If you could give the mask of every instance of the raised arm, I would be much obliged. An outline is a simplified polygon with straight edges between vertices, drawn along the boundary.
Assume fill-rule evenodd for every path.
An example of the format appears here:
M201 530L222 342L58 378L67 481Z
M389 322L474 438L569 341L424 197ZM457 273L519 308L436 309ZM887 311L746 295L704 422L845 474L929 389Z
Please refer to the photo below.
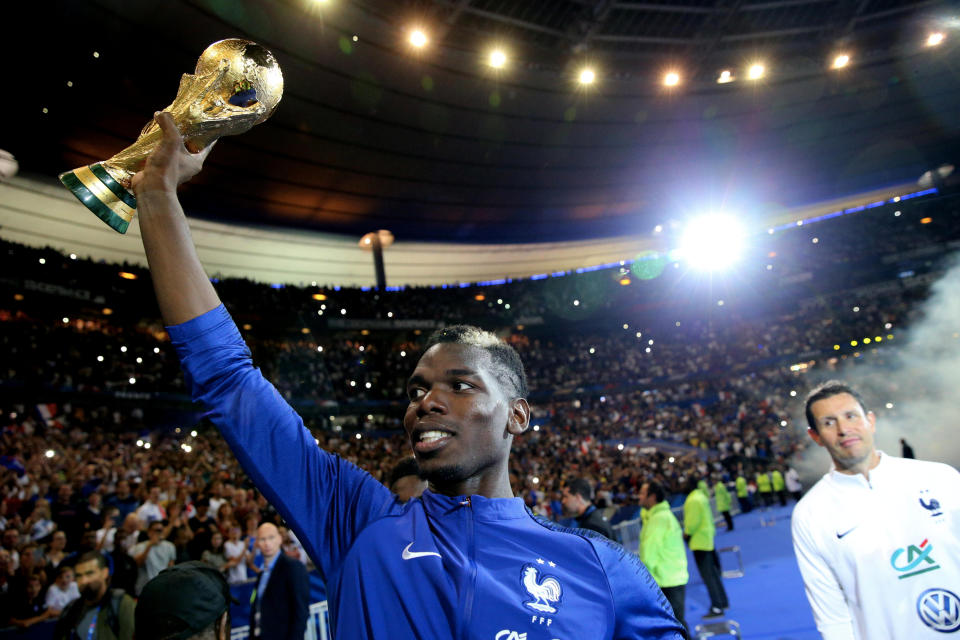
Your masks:
M164 136L161 143L147 161L144 170L134 176L133 184L140 209L143 240L161 312L184 370L186 384L194 400L203 404L247 474L293 528L324 577L338 570L341 559L365 524L384 515L394 504L392 493L370 475L336 456L321 450L301 419L253 365L249 349L211 285L197 257L182 208L176 198L176 187L197 174L207 153L190 153L169 114L161 113L155 116Z
M133 176L132 185L137 201L143 243L162 316L167 325L179 324L196 317L218 306L220 301L197 256L184 212L176 196L176 188L197 174L213 145L198 153L190 153L170 114L160 111L155 118L163 132L162 141L147 161L143 170Z

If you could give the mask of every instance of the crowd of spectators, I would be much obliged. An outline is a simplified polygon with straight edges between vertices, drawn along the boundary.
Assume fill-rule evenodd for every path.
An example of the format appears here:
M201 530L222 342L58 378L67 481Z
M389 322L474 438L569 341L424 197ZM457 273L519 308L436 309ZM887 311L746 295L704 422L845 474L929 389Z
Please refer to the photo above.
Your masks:
M516 441L510 469L513 488L537 514L559 519L561 490L571 478L586 478L595 486L598 507L635 507L641 483L654 479L670 492L680 492L692 478L728 481L739 472L783 463L802 448L803 430L793 423L807 375L828 371L844 359L869 358L879 364L901 330L913 322L927 291L927 280L891 279L889 271L866 268L846 286L818 287L816 278L780 296L736 291L726 300L712 295L691 307L663 302L680 294L668 277L642 291L616 282L635 272L616 268L550 279L441 290L415 289L393 292L267 286L236 280L221 281L217 288L247 337L256 363L302 413L320 448L337 453L383 481L410 450L400 427L406 380L429 330L382 326L371 330L322 323L329 315L382 321L397 318L476 323L495 330L518 349L527 367L533 402L532 430ZM114 585L135 595L146 581L171 563L201 559L221 569L232 583L243 583L259 571L253 537L260 522L283 524L273 507L256 491L217 432L185 406L180 368L157 316L146 272L130 265L108 265L1 242L0 263L30 276L2 278L0 312L0 500L0 622L26 627L57 615L77 594L70 560L93 548L110 555ZM776 269L794 275L814 266L884 262L876 252L908 253L955 240L951 199L930 224L919 222L932 205L915 204L909 215L879 211L904 228L899 235L863 233L852 216L824 223L822 243L786 234L770 238L776 247L761 257L786 256ZM281 528L286 553L309 563L293 533ZM851 241L851 251L814 254ZM645 290L656 303L640 309ZM932 258L925 266L932 273L939 267Z

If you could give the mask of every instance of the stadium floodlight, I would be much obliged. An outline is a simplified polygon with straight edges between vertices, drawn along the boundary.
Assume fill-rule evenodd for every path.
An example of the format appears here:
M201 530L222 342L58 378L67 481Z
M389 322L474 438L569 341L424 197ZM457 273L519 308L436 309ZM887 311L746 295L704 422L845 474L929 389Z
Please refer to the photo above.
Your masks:
M500 49L495 49L490 53L488 61L490 67L498 69L502 68L506 65L507 59L506 53Z
M416 48L422 48L428 43L428 39L425 33L420 29L413 29L409 35L409 43Z
M739 259L744 246L745 232L739 221L731 216L720 214L710 214L694 219L688 223L682 237L680 251L683 260L696 269L706 271L718 271L729 267Z

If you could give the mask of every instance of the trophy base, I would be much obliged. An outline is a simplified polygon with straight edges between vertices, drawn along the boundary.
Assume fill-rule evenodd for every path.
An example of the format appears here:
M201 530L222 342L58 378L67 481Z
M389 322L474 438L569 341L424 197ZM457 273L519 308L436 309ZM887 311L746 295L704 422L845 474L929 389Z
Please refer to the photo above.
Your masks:
M59 175L60 180L85 206L110 227L122 234L126 232L136 210L136 198L110 175L100 162L85 167L81 167Z

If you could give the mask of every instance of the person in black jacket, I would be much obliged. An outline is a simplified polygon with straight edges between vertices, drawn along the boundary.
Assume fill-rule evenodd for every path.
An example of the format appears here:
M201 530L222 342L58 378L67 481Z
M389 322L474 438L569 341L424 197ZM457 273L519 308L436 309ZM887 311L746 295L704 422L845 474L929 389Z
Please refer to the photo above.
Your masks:
M567 483L562 492L562 503L565 514L576 518L578 528L592 530L612 540L615 540L613 529L607 520L603 518L601 512L592 504L593 498L593 488L587 480L580 478L576 478Z
M53 640L133 640L135 601L121 589L110 589L110 574L107 557L98 551L89 551L80 555L75 566L76 581L81 595L63 610L54 629Z
M276 526L271 523L265 523L258 528L256 544L263 556L264 564L258 578L250 615L251 638L269 640L303 640L308 616L309 582L306 570L302 563L281 553L282 539Z

